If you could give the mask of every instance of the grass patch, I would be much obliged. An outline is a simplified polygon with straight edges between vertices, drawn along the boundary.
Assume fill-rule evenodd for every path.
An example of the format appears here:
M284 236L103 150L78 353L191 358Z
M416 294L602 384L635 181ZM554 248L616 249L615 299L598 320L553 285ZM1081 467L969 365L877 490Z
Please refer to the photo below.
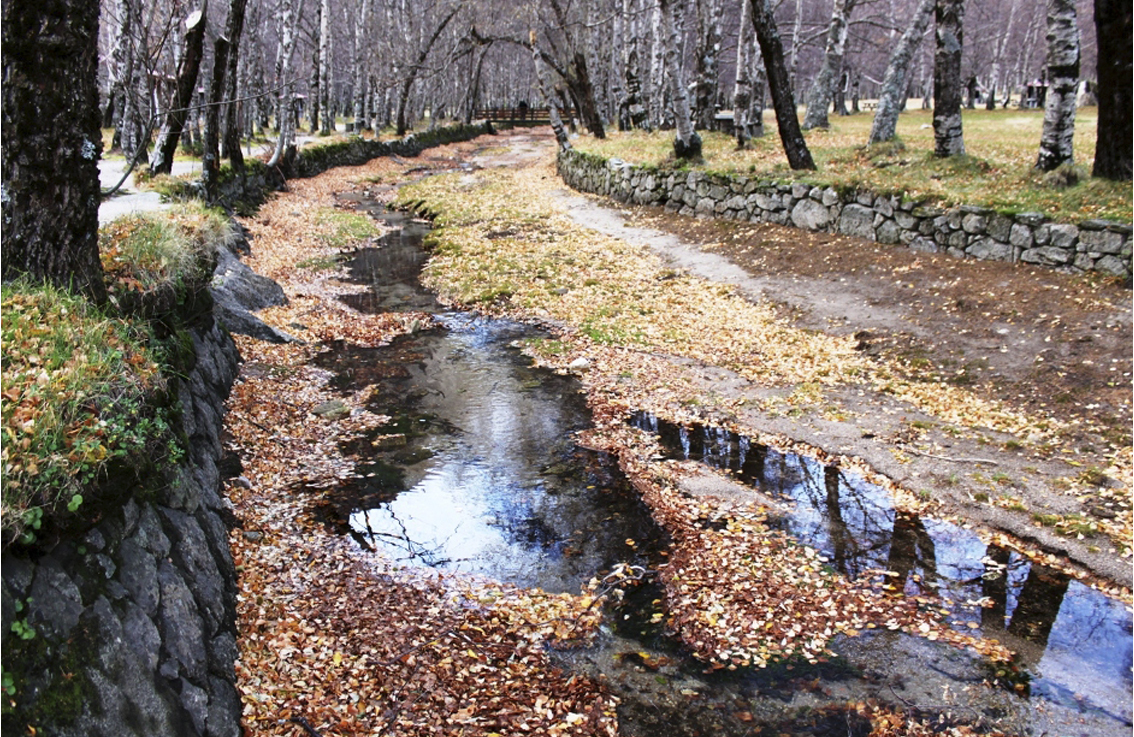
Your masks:
M29 544L48 517L79 513L84 503L84 492L103 478L110 463L167 455L173 447L168 413L148 407L148 398L165 390L165 378L147 345L151 337L145 326L109 316L80 297L52 288L15 283L3 286L0 296L4 318L2 329L3 355L2 455L3 473L0 504L4 545L19 540Z
M175 208L165 213L145 213L119 218L99 229L99 247L103 268L111 284L148 291L166 284L181 286L199 279L202 262L209 262L218 247L231 244L236 237L236 232L229 221L218 211L209 209L197 200Z
M866 147L873 115L832 116L830 130L810 130L805 137L818 167L818 172L792 172L779 142L774 115L765 114L767 133L747 150L737 151L734 139L721 133L702 132L704 162L687 168L710 172L767 176L780 181L799 180L844 190L858 188L944 206L964 204L981 205L1003 212L1039 211L1058 221L1073 222L1099 217L1129 223L1133 214L1129 184L1088 177L1086 168L1093 161L1097 123L1097 108L1082 108L1076 115L1074 148L1076 164L1053 176L1033 170L1042 128L1043 110L964 110L964 131L967 156L945 159L933 157L932 111L910 110L898 117L898 141ZM647 165L664 166L672 150L672 132L651 133L609 131L606 141L580 135L575 145L580 151Z
M112 494L137 493L151 483L160 483L160 470L181 456L176 427L180 410L168 378L182 373L193 359L193 346L182 324L210 304L205 288L211 277L216 249L236 236L226 217L195 202L168 211L120 218L100 229L99 245L110 301L103 309L65 291L16 281L2 286L3 403L1 428L3 476L0 491L0 535L5 546L18 541L30 544L45 526L66 528L97 517L100 502Z
M318 214L316 221L325 230L317 236L329 246L341 249L355 246L360 242L378 234L379 229L372 219L366 215L332 209L328 209Z

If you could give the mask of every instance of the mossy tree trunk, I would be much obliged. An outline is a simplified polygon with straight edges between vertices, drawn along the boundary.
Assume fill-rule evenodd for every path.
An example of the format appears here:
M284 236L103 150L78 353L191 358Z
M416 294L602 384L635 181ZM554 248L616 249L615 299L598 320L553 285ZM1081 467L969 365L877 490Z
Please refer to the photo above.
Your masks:
M4 235L0 249L4 281L22 276L85 294L98 302L106 301L106 292L97 241L99 190L98 161L102 147L97 83L99 4L96 0L4 0L2 14L3 105L2 194L0 198Z

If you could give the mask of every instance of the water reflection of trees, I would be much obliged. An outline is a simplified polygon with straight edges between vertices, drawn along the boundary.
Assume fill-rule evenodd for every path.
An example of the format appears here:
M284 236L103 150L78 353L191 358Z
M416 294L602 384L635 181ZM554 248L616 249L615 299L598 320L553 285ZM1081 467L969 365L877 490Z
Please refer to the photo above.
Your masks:
M1035 665L1043 655L1070 583L1070 577L1058 570L1035 564L1029 567L1026 579L1016 595L1015 607L1009 616L1010 594L1012 590L1007 573L1011 552L1002 547L993 545L988 547L984 560L986 571L982 579L982 594L987 605L982 611L981 624L985 635L1003 640L1018 653L1018 664L1025 666Z

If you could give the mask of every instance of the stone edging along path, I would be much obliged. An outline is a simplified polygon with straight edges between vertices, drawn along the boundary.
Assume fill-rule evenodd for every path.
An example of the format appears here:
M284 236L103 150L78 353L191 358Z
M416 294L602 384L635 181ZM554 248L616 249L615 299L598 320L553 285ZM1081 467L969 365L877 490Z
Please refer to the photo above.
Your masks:
M576 150L560 151L556 165L563 182L577 190L608 196L625 203L658 205L683 215L707 216L794 226L808 230L836 233L932 253L943 252L957 257L1031 263L1071 273L1095 272L1131 279L1131 225L1103 220L1087 220L1078 224L1056 223L1040 212L1009 214L971 205L943 208L861 190L845 190L799 183L784 184L747 176L672 171L610 159Z

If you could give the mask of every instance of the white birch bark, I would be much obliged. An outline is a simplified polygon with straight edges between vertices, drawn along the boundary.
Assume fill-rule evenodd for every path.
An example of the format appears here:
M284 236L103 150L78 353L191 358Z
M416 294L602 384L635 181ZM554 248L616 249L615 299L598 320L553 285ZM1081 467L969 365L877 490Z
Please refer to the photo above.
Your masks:
M678 53L679 37L674 18L674 6L677 0L659 0L662 18L662 31L664 43L664 66L668 72L669 88L675 120L674 154L678 159L695 159L701 156L701 140L694 130L691 112Z
M369 24L370 8L370 0L358 0L353 39L354 45L352 58L353 68L353 79L352 83L354 120L353 129L354 134L360 134L366 126L365 108L366 104L366 88L367 78L365 61L367 44L366 32Z
M566 151L572 148L559 111L559 97L555 92L550 81L546 63L538 44L536 34L533 29L529 35L537 81L541 94L548 106L550 122L556 137L560 150Z
M932 16L935 0L921 0L909 25L900 38L892 53L884 76L877 109L873 122L869 140L870 145L891 140L895 135L897 119L906 93L910 62L928 28L929 21Z
M334 83L332 58L333 52L333 37L331 21L332 8L330 0L321 0L319 40L319 53L318 83L319 105L321 115L320 130L322 134L327 135L333 132L335 128L332 92L331 88Z
M721 0L697 0L698 42L696 52L696 74L694 84L694 122L703 129L711 128L714 120L716 99L719 82L719 57L721 49Z
M989 96L985 109L995 110L997 99L997 91L1000 86L1005 53L1008 42L1012 35L1019 6L1021 0L1012 0L1006 27L996 42L994 52L990 74L989 91ZM1009 96L1011 87L1006 84L1005 97Z
M798 52L802 27L803 5L803 0L795 0L795 11L791 37L791 48L788 71L789 78L793 89L797 88L797 78Z
M269 168L277 166L294 151L295 143L296 113L294 105L294 82L291 78L292 72L292 62L300 17L302 12L302 0L282 0L279 13L279 21L277 27L279 41L275 67L278 90L276 112L276 122L279 129L279 133L274 153L268 163Z
M663 128L665 123L666 81L666 69L664 61L664 54L666 41L662 29L662 13L661 0L654 0L651 18L651 37L652 41L651 52L648 105L650 124L653 128Z
M940 157L965 155L962 120L962 100L963 86L961 77L962 63L964 0L937 0L935 11L935 25L936 47L934 71L934 99L933 122L935 137L935 155Z
M1080 69L1080 46L1075 4L1074 0L1048 0L1047 19L1047 54L1048 86L1042 136L1036 168L1043 171L1050 171L1065 163L1073 162L1073 145L1076 92Z
M831 20L829 24L823 64L810 89L807 100L807 109L802 126L805 131L814 128L829 128L828 109L833 98L835 85L840 81L843 59L848 33L848 21L857 0L834 0Z

